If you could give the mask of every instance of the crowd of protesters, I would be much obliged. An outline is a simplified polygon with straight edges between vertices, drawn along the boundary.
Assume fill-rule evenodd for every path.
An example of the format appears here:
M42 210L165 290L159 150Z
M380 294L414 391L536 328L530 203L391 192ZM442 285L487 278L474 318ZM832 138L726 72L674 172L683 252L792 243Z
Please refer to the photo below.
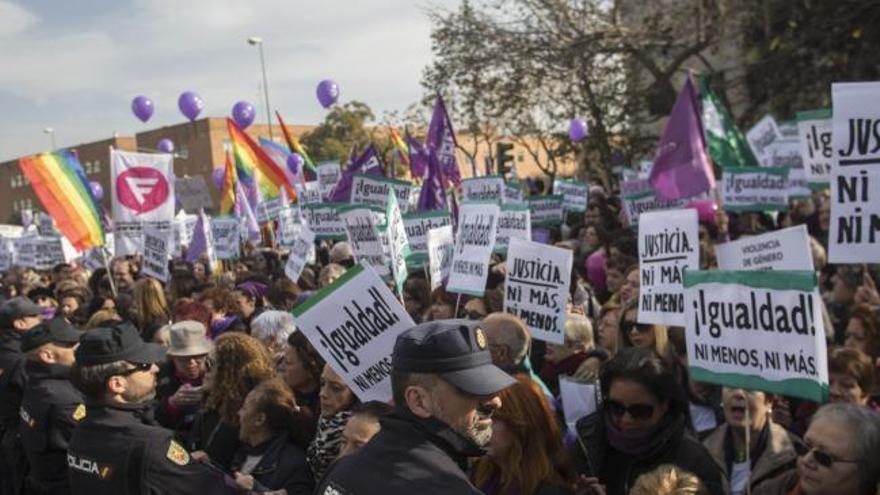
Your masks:
M532 339L524 322L503 312L504 262L500 256L492 259L485 295L461 300L440 288L432 292L422 270L413 270L403 288L404 307L418 325L400 336L394 348L393 403L362 402L297 329L290 312L356 263L348 243L319 242L315 264L308 265L296 283L284 276L285 252L246 244L241 260L212 268L206 259L193 263L171 260L168 284L141 275L139 256L116 258L107 266L90 272L74 262L42 272L16 267L3 275L0 317L0 494L243 493L548 495L553 494L875 494L880 480L880 418L875 377L880 360L880 303L875 266L832 265L826 262L830 199L821 193L793 203L784 215L718 213L700 225L701 268L714 269L714 244L800 224L807 225L826 318L831 404L819 404L758 391L727 388L689 380L684 329L638 323L639 274L636 230L625 225L619 197L594 186L585 215L569 215L566 224L550 231L550 242L575 252L564 343L551 345ZM600 384L599 409L567 428L559 389L561 378ZM450 360L464 364L452 372L445 367Z

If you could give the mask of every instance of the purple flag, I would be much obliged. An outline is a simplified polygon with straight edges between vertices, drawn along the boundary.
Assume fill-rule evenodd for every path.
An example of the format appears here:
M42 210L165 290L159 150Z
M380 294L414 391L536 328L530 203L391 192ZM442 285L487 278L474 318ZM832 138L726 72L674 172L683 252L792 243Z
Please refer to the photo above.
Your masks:
M240 182L236 182L236 191L235 214L242 221L244 228L242 234L247 234L247 240L260 240L260 232L259 225L250 203L246 197Z
M329 195L328 200L331 202L337 202L346 203L350 202L351 190L354 174L384 175L381 163L372 143L368 148L356 160L352 161L342 174L337 184Z
M204 213L200 212L197 221L195 225L193 234L184 257L187 262L193 263L197 261L202 254L206 252L207 248L206 224Z
M437 96L426 140L426 147L430 154L435 155L445 178L457 186L461 183L461 178L455 155L456 143L454 131L441 96Z
M656 154L650 177L650 182L654 189L656 197L661 200L673 200L691 197L707 191L714 187L715 183L714 175L706 152L696 91L689 74L679 95L664 129Z
M414 178L421 178L425 175L428 165L429 160L428 156L428 152L423 143L419 142L419 140L409 134L407 129L404 139L409 149L409 156L411 176Z
M418 201L417 208L418 211L434 210L446 209L446 198L444 193L445 179L435 155L431 154L428 161L427 176L423 183Z

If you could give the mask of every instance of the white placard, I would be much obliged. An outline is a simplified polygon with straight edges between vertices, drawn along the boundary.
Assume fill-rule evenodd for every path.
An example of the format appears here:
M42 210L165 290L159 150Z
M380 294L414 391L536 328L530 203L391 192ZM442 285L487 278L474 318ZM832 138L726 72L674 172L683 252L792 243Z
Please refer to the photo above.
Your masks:
M204 176L198 174L197 176L178 178L175 181L175 195L181 206L185 210L191 212L197 211L201 208L205 209L209 209L213 207L213 202Z
M582 383L575 380L568 376L561 375L559 379L560 392L566 424L570 431L576 431L576 422L580 419L596 412L598 407L596 383Z
M144 227L144 247L142 271L146 276L155 278L166 284L169 280L169 269L168 265L169 245L169 236L167 232L148 225Z
M587 184L573 180L560 178L557 177L554 181L553 190L553 195L563 195L563 207L565 211L580 212L585 212L588 202L589 187Z
M443 285L445 280L448 276L453 256L453 252L455 245L452 225L446 225L446 226L430 229L427 234L427 239L431 288L432 292Z
M459 208L458 228L455 247L447 285L447 291L481 297L484 294L490 259L494 245L497 232L497 222L500 215L500 209L498 205L493 203L465 203Z
M802 158L808 182L815 187L826 187L830 182L832 155L832 121L830 109L817 110L797 113L797 117Z
M719 270L802 270L806 271L814 269L808 233L805 225L796 226L755 236L742 238L735 241L715 245L715 251Z
M311 181L307 182L301 182L296 184L295 187L298 197L298 202L300 205L311 204L320 204L323 200L321 186L318 181Z
M553 247L521 239L511 239L508 251L504 290L504 311L517 316L527 325L533 338L561 344L565 338L564 324L567 318L567 307L573 254L572 250Z
M638 238L640 282L638 322L680 326L685 326L684 294L682 283L684 270L699 270L698 214L695 208L643 213L640 218L638 230Z
M504 204L501 208L494 251L498 253L506 253L509 245L510 239L515 238L526 240L531 240L531 226L530 211L527 205Z
M298 234L291 244L289 256L284 270L287 277L294 282L298 282L300 276L305 266L309 261L311 253L314 249L315 234L306 226L301 225L298 230Z
M525 204L524 196L520 182L508 182L505 183L503 204Z
M344 226L338 212L338 208L347 205L340 203L323 203L315 205L303 205L301 209L305 222L315 234L317 240L346 240L346 234Z
M364 204L378 207L384 210L387 205L388 192L393 191L396 195L400 207L404 213L409 206L409 202L412 189L412 184L407 181L392 179L380 176L360 174L355 174L352 182L351 199L351 204Z
M770 156L771 145L782 137L775 120L771 115L766 115L746 133L746 138L756 158L761 166L771 166L771 154Z
M391 355L397 336L416 325L380 277L371 269L356 265L332 284L316 294L293 311L295 325L308 339L330 367L340 375L358 398L363 402L374 400L388 402L392 397L390 376L392 369Z
M327 197L339 181L341 177L341 168L339 163L335 161L317 163L316 169L318 178L318 182L320 186L321 195Z
M388 241L388 254L391 267L391 270L398 294L402 296L403 285L408 275L406 263L406 259L411 253L402 214L396 197L393 191L389 191L389 195L386 208L387 228L386 234Z
M211 229L215 254L217 259L222 260L238 259L240 254L239 232L240 224L237 218L221 217L211 218Z
M128 152L113 149L111 153L111 198L114 229L117 234L116 255L120 256L143 253L143 224L148 223L170 230L174 217L175 199L174 190L175 180L172 164L173 154L153 154Z
M468 201L472 202L479 201L502 202L505 191L505 184L503 176L486 176L464 179L461 183L463 201Z
M408 240L410 246L411 254L407 261L410 266L417 266L421 265L428 260L428 255L427 234L429 230L446 225L451 225L451 218L448 210L431 210L427 211L418 211L409 213L403 216L404 223Z
M531 223L532 227L558 227L562 224L564 217L563 203L564 199L562 195L546 195L542 196L532 196L527 199L531 215Z
M833 83L832 88L833 114L831 203L829 241L829 263L880 263L880 83L868 83Z
M358 263L371 267L381 276L387 276L389 272L381 238L371 210L365 206L361 207L340 208L339 215L343 223L349 243Z
M742 167L724 169L722 180L718 186L720 189L723 207L727 211L737 212L750 211L777 211L787 209L789 184L788 179L789 169L785 168L755 167Z

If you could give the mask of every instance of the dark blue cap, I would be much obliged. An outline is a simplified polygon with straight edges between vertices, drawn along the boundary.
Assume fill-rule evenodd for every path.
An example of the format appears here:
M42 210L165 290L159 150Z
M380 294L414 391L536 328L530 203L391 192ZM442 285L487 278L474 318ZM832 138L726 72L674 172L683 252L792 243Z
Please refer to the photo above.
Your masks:
M30 330L23 335L21 341L21 351L27 352L49 343L73 345L78 342L83 332L76 329L63 318L58 317L43 322Z
M85 333L80 340L80 344L75 353L76 362L80 365L87 366L106 364L119 361L126 361L139 364L161 363L165 356L165 348L157 344L144 342L135 327L130 323L125 322L111 327L102 327L91 330Z
M420 324L403 333L397 337L392 356L392 364L395 370L404 372L436 374L466 393L479 396L494 395L516 382L512 377L493 364L484 332L479 322L468 320L458 319L456 320L439 320Z

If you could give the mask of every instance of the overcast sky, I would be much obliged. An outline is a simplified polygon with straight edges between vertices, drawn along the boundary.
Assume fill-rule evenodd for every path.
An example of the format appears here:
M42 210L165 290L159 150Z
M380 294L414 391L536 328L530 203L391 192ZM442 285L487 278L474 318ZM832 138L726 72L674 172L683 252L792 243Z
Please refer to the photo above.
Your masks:
M78 0L0 0L0 153L0 161L48 149L49 139L42 129L52 127L59 147L106 138L117 132L124 135L185 120L177 108L177 96L186 89L198 92L206 103L202 116L226 116L237 100L248 100L258 109L257 122L265 121L258 50L245 42L250 35L263 37L272 107L292 123L319 123L326 113L315 100L316 82L328 77L340 83L342 101L355 99L368 103L378 116L385 110L403 110L424 94L420 82L423 68L430 62L430 26L426 11L433 6L453 7L459 0ZM139 93L153 99L157 111L146 125L131 115L130 100Z

